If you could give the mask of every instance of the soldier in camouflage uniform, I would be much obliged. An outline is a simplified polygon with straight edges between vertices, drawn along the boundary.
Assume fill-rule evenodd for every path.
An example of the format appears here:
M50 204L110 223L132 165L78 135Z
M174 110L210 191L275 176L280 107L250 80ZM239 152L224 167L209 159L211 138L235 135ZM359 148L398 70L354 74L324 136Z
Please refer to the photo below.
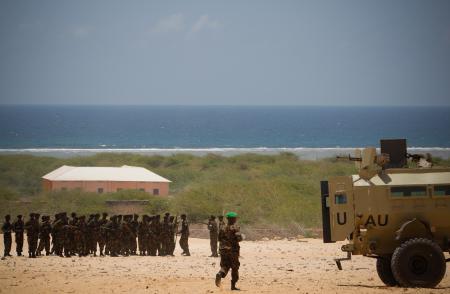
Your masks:
M239 242L243 240L240 232L240 228L236 225L237 215L235 212L230 212L226 214L228 223L225 227L221 229L219 233L220 249L221 260L220 262L221 270L216 274L215 283L217 287L220 287L221 279L225 277L231 268L231 290L240 290L235 286L239 278L239 272L238 272L240 264L239 259L239 255L240 247Z
M214 215L211 215L209 220L208 223L208 228L210 236L210 240L211 256L209 257L218 257L217 247L218 239L218 226L216 222L215 217Z
M40 225L39 234L39 243L37 251L40 255L42 250L46 249L45 250L47 256L50 255L50 235L52 231L52 227L50 221L50 217L48 216L42 216L42 224Z
M55 215L55 218L52 224L52 240L53 246L52 251L57 255L61 257L63 257L64 240L65 234L65 227L64 229L65 224L63 218L63 213L59 213Z
M107 230L108 234L107 242L106 247L107 245L107 250L109 253L111 257L117 257L119 253L120 249L120 239L119 241L120 233L120 225L118 221L118 216L113 216L111 217L109 222L105 225L105 229Z
M161 256L165 256L169 254L170 242L171 244L170 238L171 240L170 230L171 224L170 226L169 219L170 215L169 213L165 213L163 220L162 226L161 237Z
M100 256L104 256L104 249L106 255L106 251L105 247L107 238L107 231L104 227L108 222L107 215L108 215L105 211L103 214L102 212L102 217L99 221L99 229L100 227L98 243L99 244Z
M159 252L160 254L160 246L159 248L160 243L159 241L161 232L160 215L156 215L152 217L152 220L150 225L149 236L149 247L150 255L152 256L156 256Z
M130 246L131 251L131 255L136 255L137 253L137 243L136 239L138 231L139 221L139 215L135 214L134 213L133 218L130 222L130 227L134 237L129 241L131 241Z
M39 228L39 222L36 218L38 217L38 214L32 213L29 214L30 218L25 224L25 228L27 232L27 238L28 246L29 258L35 258L36 256L37 244L38 240Z
M148 222L149 218L147 214L142 216L142 221L139 222L137 232L138 239L139 253L140 256L144 256L148 254L149 254L148 249L149 224Z
M187 215L183 214L181 216L182 221L181 222L181 228L179 232L178 233L180 234L180 238L179 243L182 250L183 250L182 255L189 256L190 256L189 245L188 246L189 230L189 225L187 221L186 216Z
M13 227L11 223L10 224L10 219L11 219L10 215L6 215L5 217L5 221L2 227L3 236L4 240L4 257L9 256L11 256L10 251L11 251L12 237L12 233Z
M24 223L22 219L22 215L18 215L17 218L17 219L13 224L13 229L15 233L16 252L18 256L22 256L23 247L24 233Z
M178 227L177 219L173 216L170 216L169 220L170 226L170 238L169 243L170 241L169 250L169 255L174 256L174 252L176 245L176 235Z

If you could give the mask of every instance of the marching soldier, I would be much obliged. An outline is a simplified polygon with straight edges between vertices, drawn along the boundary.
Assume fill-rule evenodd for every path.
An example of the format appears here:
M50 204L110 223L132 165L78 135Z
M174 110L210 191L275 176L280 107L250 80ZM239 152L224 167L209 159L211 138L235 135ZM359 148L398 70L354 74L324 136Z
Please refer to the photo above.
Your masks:
M211 257L218 257L217 247L218 239L218 226L216 222L215 217L214 215L211 215L209 220L208 223L208 228L210 236Z
M182 250L183 250L182 255L189 256L190 256L188 241L189 235L189 225L187 221L186 216L187 215L183 214L181 216L182 221L181 224L181 228L180 232L178 232L180 235L180 239L179 243Z
M5 217L5 221L2 227L3 236L4 240L4 257L9 256L11 256L10 251L11 251L12 237L11 232L12 234L13 227L11 223L10 222L10 215L6 215Z
M228 212L226 215L228 224L219 231L220 251L221 260L220 262L221 270L216 274L215 283L217 287L220 287L221 279L225 277L231 268L231 290L240 290L235 286L239 278L239 272L238 272L240 264L239 259L239 255L240 247L239 242L242 241L242 236L240 232L240 228L236 225L237 215L235 212Z
M22 256L23 247L24 233L24 223L22 219L22 215L19 215L18 214L17 219L13 224L13 229L15 233L16 250L17 256Z

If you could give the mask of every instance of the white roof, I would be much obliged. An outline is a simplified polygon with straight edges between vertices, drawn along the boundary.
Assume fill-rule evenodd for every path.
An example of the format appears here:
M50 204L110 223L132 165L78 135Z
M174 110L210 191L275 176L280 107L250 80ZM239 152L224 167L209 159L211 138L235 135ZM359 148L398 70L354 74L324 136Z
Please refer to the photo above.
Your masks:
M382 186L391 186L414 185L431 185L446 184L450 184L450 172L431 172L429 173L389 173L375 176L368 181L362 179L357 175L353 175L354 186L367 186L371 185Z
M83 167L67 166L65 165L43 176L42 178L52 181L123 181L156 182L171 182L171 181L156 174L145 168L132 166L112 167Z

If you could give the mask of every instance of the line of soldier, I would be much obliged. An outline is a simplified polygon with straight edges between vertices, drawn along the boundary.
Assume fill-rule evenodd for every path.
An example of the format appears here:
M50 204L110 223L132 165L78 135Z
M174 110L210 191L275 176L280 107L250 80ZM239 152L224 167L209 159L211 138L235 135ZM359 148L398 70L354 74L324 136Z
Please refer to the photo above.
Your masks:
M114 215L108 218L108 214L91 214L87 220L84 215L78 216L73 212L69 218L66 212L55 214L53 221L48 216L30 212L29 219L25 222L20 214L12 224L10 215L6 215L2 230L4 238L4 256L11 256L12 233L15 232L16 250L18 256L22 256L24 237L26 231L29 251L27 255L31 258L41 255L44 249L46 255L55 254L62 257L97 255L97 247L101 256L107 255L114 256L144 255L157 256L173 255L175 249L176 239L180 234L180 246L183 251L182 255L190 256L188 241L189 235L189 225L185 214L181 214L181 228L179 229L178 217L166 213L161 221L160 215L151 216L143 215L139 221L139 215Z

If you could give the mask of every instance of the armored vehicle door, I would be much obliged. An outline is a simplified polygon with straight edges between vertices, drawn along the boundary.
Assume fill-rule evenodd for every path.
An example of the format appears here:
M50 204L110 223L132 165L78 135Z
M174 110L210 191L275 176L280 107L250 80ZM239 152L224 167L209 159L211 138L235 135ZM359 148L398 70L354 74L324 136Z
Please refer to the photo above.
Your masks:
M344 240L354 231L354 203L353 184L351 175L331 178L329 184L329 199L330 214L331 236L331 240L336 241Z

